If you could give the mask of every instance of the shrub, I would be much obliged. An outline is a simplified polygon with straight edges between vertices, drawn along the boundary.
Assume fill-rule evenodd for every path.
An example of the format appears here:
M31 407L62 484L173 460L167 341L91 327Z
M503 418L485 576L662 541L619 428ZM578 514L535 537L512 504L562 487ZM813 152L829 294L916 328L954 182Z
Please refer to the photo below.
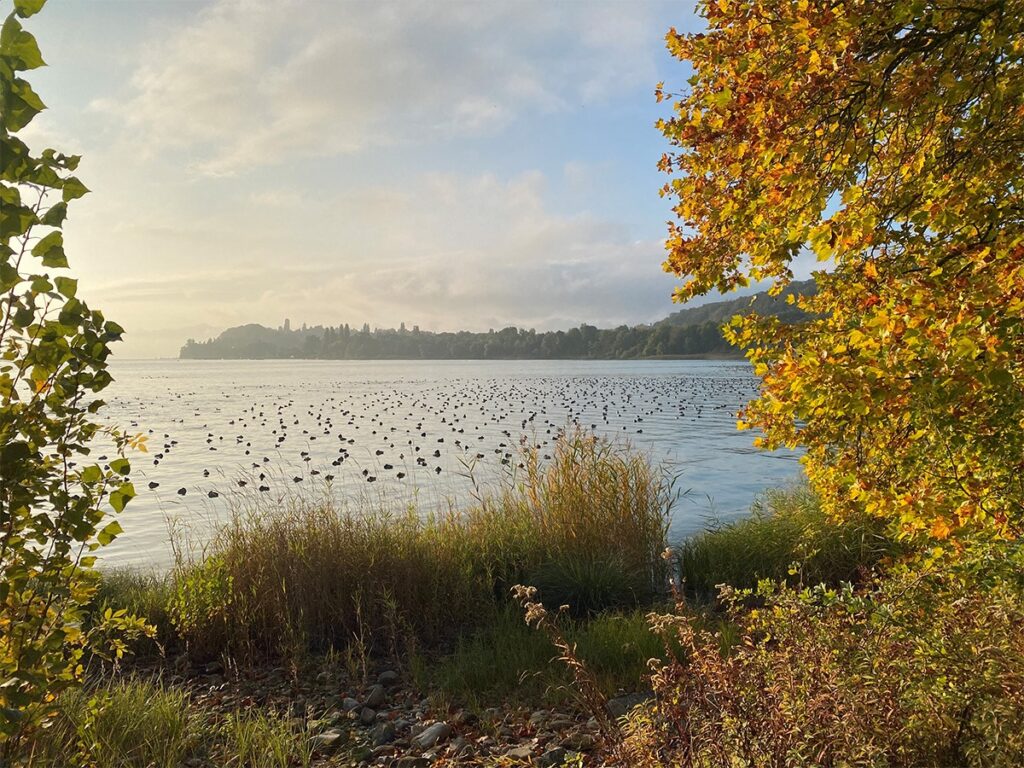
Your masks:
M83 631L84 610L94 592L93 551L116 537L121 529L108 515L119 512L136 493L128 480L129 464L123 455L127 446L142 444L93 420L103 403L98 394L112 381L106 365L113 344L124 331L77 297L77 281L61 271L68 267L62 232L69 204L89 191L74 174L80 158L45 149L37 157L17 135L45 106L21 73L44 65L37 43L20 22L40 10L45 0L16 0L0 29L0 763L17 750L22 737L52 716L54 694L80 684L84 651L121 654L124 636L144 632L144 625L117 611L100 612L92 632ZM106 432L117 453L106 466L88 461L89 444L99 432Z
M420 689L472 706L517 701L531 706L541 702L556 706L572 698L572 678L562 666L552 663L558 653L549 638L525 625L521 612L507 605L491 624L460 640L450 654L435 658L418 657L413 665L414 680ZM662 641L649 627L645 612L610 613L582 620L564 621L566 637L577 646L577 651L605 695L612 696L623 690L632 692L646 687L649 659L663 656Z
M991 545L964 552L961 564L938 563L923 572L896 572L860 592L847 585L837 590L822 587L800 590L765 581L755 592L765 607L749 611L742 607L750 592L725 590L739 636L723 654L721 634L701 627L685 615L655 617L656 629L685 648L687 654L657 668L653 677L657 703L633 716L626 744L638 765L722 766L745 765L795 766L872 765L911 766L1010 766L1024 762L1024 738L1018 724L1024 721L1024 550L1018 545Z
M760 579L787 580L796 583L836 585L844 581L858 581L875 564L884 557L897 554L898 548L885 534L885 523L866 516L835 521L824 512L815 494L804 485L766 491L754 503L751 516L729 524L718 524L682 543L675 551L679 577L688 591L703 599L714 597L721 583L736 587L754 587Z

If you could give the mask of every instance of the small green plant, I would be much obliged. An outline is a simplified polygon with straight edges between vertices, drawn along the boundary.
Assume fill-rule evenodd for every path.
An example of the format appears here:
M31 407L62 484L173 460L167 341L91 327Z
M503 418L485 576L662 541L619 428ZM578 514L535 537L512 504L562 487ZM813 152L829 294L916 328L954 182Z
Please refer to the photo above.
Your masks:
M28 753L33 757L27 764L44 768L64 768L71 765L81 765L93 768L149 768L153 766L176 766L202 753L206 738L202 719L183 691L144 680L126 678L108 682L93 690L67 690L58 700L59 714L52 728L39 732Z
M220 765L232 768L308 768L313 758L309 731L303 724L277 715L258 713L236 713L228 715L221 727Z

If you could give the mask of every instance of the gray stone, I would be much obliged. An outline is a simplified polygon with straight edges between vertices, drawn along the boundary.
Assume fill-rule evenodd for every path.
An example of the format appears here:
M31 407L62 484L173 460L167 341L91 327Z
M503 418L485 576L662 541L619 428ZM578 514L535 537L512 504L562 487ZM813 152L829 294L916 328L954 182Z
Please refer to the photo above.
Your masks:
M446 723L440 721L429 726L413 739L413 744L419 748L425 750L434 746L439 742L447 739L453 729Z
M505 757L514 760L528 760L532 757L533 749L528 745L526 746L521 746L510 749L505 753Z
M404 756L397 759L393 764L397 768L428 768L430 763L429 759L423 757L409 756Z
M349 697L345 697L342 702L342 709L347 712L359 708L360 704L356 699Z
M376 711L369 707L363 707L359 715L360 722L365 725L370 725L376 720Z
M377 680L377 684L389 687L398 684L400 679L399 674L392 670L387 670L380 673Z
M607 709L610 715L616 719L623 717L633 710L633 708L650 700L653 698L653 694L649 692L641 692L620 696L609 700L607 704Z
M373 729L371 736L373 744L377 746L388 744L394 740L396 732L394 724L390 722L382 722Z
M529 719L530 724L535 727L539 726L547 720L549 716L549 712L546 710L537 710L532 713Z
M561 743L562 746L576 751L584 752L588 752L594 749L596 745L596 739L592 734L586 733L577 733L566 737Z
M546 768L563 765L568 755L568 751L562 747L555 747L544 752L539 759L538 764Z
M344 735L340 731L334 730L328 730L312 737L311 742L314 748L324 752L331 751L340 745Z
M372 687L364 703L365 706L378 709L385 703L386 694L383 685L377 684Z

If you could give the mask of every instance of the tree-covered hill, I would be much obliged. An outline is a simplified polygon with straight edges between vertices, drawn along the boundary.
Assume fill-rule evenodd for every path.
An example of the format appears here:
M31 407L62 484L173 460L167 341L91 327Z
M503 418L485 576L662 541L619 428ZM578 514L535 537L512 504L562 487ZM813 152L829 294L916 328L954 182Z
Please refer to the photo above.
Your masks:
M286 358L330 359L630 359L652 357L711 356L738 356L738 352L723 339L719 326L731 316L754 309L763 314L779 315L788 321L798 320L802 313L783 299L760 294L684 309L655 324L604 329L585 324L571 330L540 332L512 327L484 332L433 332L412 328L387 329L353 328L346 324L335 327L314 326L292 329L288 323L275 329L252 323L232 328L203 343L190 339L180 351L181 359L263 359ZM813 282L795 283L785 293L813 291Z

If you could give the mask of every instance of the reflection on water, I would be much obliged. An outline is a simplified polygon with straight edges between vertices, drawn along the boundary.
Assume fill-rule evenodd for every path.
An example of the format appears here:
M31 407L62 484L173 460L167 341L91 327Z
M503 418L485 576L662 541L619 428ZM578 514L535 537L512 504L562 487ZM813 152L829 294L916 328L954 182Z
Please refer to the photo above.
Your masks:
M170 559L168 523L189 528L199 539L238 502L255 498L265 504L298 492L327 494L350 505L415 502L420 510L466 501L477 483L485 487L515 471L520 440L527 440L545 450L559 430L574 422L599 434L627 439L679 475L678 487L689 492L675 507L672 534L679 537L700 528L709 514L725 519L743 514L758 491L782 483L799 474L795 453L764 453L751 448L752 434L735 430L735 411L756 392L756 380L746 362L686 361L190 361L116 361L104 419L131 431L149 434L149 454L133 454L133 480L139 494L120 521L127 532L103 553L108 561L166 565Z

